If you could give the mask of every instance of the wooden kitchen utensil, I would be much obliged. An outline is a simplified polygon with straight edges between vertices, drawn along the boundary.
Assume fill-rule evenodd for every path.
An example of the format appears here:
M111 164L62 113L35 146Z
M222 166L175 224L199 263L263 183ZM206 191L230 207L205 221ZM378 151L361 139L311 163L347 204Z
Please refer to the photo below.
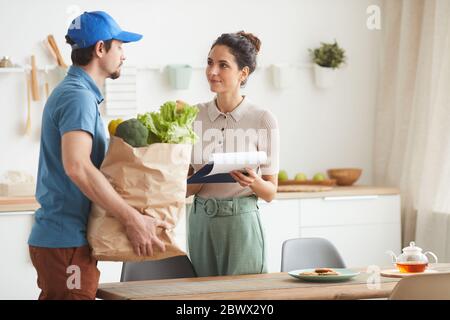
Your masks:
M58 61L57 57L50 44L47 38L45 38L42 43L47 52L51 53L50 54L54 59L57 64L58 62Z
M46 98L47 100L49 96L49 84L46 78L45 88Z
M30 135L31 133L31 106L30 81L28 78L27 74L26 76L26 81L27 99L27 116L25 132L26 135Z
M57 58L58 65L62 67L67 68L67 64L64 61L58 47L53 35L51 35L51 34L47 36L47 39L51 47Z
M51 46L48 38L45 38L42 42L43 46L46 50L51 56L54 60L57 65L55 70L57 75L58 75L58 79L57 82L61 81L65 76L67 71L67 66L64 67L60 65L60 61L57 56L52 46ZM48 69L46 69L45 72L45 76L46 76L45 80L46 82L44 86L47 99L49 96L51 91L50 87L48 83ZM63 63L64 65L64 60Z
M48 78L48 70L46 67L45 72L45 82L44 87L45 91L46 99L47 101L50 93Z
M33 54L31 57L31 81L32 97L33 101L40 101L39 88L37 77L37 72L35 56Z

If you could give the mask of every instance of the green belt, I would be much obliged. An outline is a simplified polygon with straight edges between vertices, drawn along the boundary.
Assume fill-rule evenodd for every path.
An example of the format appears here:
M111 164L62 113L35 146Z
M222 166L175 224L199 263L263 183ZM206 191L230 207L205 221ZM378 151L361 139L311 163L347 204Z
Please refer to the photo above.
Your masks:
M253 195L252 196L242 197L238 197L230 199L221 199L209 198L205 199L197 196L194 199L194 205L203 207L203 210L206 215L211 218L218 216L229 216L243 214L253 212L259 208L257 204L258 198ZM194 214L199 211L193 210Z

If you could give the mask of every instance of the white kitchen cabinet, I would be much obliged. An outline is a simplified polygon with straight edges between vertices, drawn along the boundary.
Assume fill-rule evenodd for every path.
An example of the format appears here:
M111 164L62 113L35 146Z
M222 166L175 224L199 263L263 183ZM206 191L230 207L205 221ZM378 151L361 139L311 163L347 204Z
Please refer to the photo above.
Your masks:
M34 220L34 211L25 211L21 212L0 212L0 244L2 256L0 262L0 300L7 299L29 299L33 300L38 298L40 291L37 285L37 275L29 256L28 243L28 239ZM98 267L101 272L100 282L118 282L120 278L122 262L114 262L98 261Z
M300 199L300 237L320 237L328 239L334 244L349 267L361 267L371 265L386 266L391 264L391 258L386 254L386 250L401 251L400 195L374 195L370 196L329 197L309 199Z
M267 261L269 272L280 272L282 244L285 240L302 237L319 237L328 239L335 245L348 267L362 267L372 265L386 266L391 264L390 257L385 253L386 249L401 252L400 199L400 195L366 195L362 196L353 196L289 199L278 199L268 203L262 201L258 202L264 228L266 232Z
M299 221L299 199L294 199L280 200L276 199L269 203L262 200L258 201L261 220L265 233L266 252L268 272L279 272L281 265L281 250L283 242L289 239L298 237L300 228Z
M100 272L100 276L99 283L103 283L118 282L120 281L121 272L122 268L122 262L110 261L98 261L97 268L98 268Z
M28 300L29 299L37 299L41 290L37 286L37 275L29 256L28 244L27 243L31 228L34 221L34 211L25 211L23 212L0 212L0 246L1 250L0 269L0 300L9 299L13 300L20 299Z

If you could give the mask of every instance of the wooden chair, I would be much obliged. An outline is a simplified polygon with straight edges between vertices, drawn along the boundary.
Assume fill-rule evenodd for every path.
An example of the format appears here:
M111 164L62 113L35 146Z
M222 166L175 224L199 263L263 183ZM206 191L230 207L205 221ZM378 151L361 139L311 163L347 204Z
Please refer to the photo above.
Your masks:
M424 274L406 277L399 281L393 290L389 298L391 300L450 300L450 273L438 273L434 274L430 273L431 274Z

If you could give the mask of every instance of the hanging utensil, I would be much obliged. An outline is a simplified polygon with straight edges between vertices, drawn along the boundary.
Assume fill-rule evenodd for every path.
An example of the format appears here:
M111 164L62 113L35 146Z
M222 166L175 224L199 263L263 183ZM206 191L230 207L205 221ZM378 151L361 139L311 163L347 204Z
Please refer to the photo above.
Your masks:
M68 66L67 66L62 57L55 41L53 35L48 35L44 42L49 51L54 58L57 63L56 71L57 77L58 78L57 82L63 80L66 75Z
M49 42L47 38L45 38L42 42L43 47L46 49L46 52L50 53L50 54L54 59L57 64L58 64L58 59Z
M48 35L47 38L48 41L57 58L58 64L58 65L62 67L67 68L67 64L64 61L58 47L53 35Z
M26 80L27 99L27 117L25 130L25 134L29 136L31 133L31 101L30 86L30 81L27 75L28 74L25 74Z
M45 87L46 99L47 100L49 96L49 85L46 77Z
M31 83L32 95L33 101L40 101L39 88L37 77L37 72L35 56L33 54L31 57Z
M46 66L45 71L45 82L44 87L46 96L46 100L48 100L49 95L49 91L48 74L48 69Z

